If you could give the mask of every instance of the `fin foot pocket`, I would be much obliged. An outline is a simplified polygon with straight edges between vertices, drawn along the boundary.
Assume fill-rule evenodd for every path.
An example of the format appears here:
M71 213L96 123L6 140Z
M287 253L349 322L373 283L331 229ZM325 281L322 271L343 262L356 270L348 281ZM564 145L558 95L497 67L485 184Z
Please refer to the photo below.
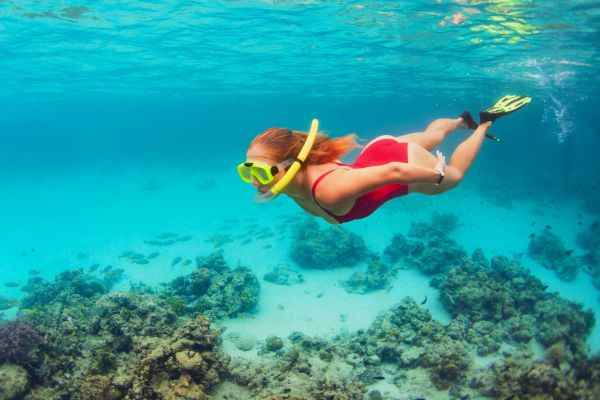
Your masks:
M467 125L469 130L470 129L475 129L479 126L475 120L473 118L469 111L464 111L460 116Z

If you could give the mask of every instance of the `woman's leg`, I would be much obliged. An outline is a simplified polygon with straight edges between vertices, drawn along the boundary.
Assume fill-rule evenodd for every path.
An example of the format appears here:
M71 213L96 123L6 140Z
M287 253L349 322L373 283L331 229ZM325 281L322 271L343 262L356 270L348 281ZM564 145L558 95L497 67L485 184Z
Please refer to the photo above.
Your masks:
M430 151L434 148L450 134L457 129L467 129L467 125L460 117L456 119L437 119L430 124L424 132L419 132L407 134L399 136L385 135L378 136L367 144L361 151L362 154L371 144L383 139L394 139L400 142L414 143Z
M472 133L470 137L458 145L451 158L450 163L446 168L445 178L440 185L428 183L417 183L409 185L409 192L415 192L425 194L439 194L456 187L464 177L478 153L487 131L492 123L484 123ZM424 148L411 144L408 148L408 162L427 167L434 168L437 162L437 158Z
M430 124L424 132L412 133L396 137L399 142L415 143L430 151L434 148L450 134L457 129L467 129L467 125L460 117L456 119L437 119Z

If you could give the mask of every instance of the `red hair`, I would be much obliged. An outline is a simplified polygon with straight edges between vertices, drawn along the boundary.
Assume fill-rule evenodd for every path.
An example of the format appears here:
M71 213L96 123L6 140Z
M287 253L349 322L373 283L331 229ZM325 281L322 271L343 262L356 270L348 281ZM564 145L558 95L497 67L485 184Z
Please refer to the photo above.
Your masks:
M299 153L306 140L308 134L304 132L295 131L285 128L269 128L254 138L249 147L256 145L263 146L269 150L276 161L281 162L287 159L296 157ZM356 143L357 134L350 134L337 138L329 138L326 134L318 133L312 148L307 157L306 164L321 164L330 162L339 159L354 149L362 146Z

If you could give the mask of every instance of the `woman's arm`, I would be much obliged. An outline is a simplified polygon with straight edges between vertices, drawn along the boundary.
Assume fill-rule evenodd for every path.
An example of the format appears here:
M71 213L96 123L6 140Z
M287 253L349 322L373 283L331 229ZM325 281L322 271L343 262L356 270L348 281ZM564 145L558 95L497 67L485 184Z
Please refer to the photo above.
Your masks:
M381 186L388 184L406 184L424 182L437 183L440 177L438 170L420 166L397 162L392 162L384 165L353 169L345 169L335 173L325 178L326 183L318 186L315 192L315 196L320 204L325 207L332 209L344 207L346 203L353 203L356 198Z

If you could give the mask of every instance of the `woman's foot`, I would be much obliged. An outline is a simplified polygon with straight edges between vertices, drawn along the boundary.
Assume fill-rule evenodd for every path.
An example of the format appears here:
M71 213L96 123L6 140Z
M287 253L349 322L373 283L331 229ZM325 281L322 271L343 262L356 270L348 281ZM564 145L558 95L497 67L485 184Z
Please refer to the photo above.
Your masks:
M478 124L478 128L485 133L489 130L492 124L492 122L490 121L488 121L483 123L479 125Z
M488 121L481 124L480 123L478 130L482 131L485 135L486 137L495 141L499 142L502 140L501 139L489 133L488 132L489 128L491 127L492 123L491 121Z
M460 126L461 129L475 129L479 126L475 121L469 111L464 111L459 118L462 119Z

